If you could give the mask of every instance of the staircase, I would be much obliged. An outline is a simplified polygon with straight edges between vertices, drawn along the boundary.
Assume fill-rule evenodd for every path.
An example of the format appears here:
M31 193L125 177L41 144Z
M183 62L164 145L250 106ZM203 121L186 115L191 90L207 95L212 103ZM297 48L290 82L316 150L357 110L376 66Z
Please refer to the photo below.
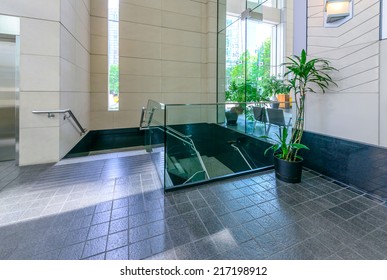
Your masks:
M168 173L169 173L184 179L188 179L191 176L199 171L203 170L198 160L192 158L188 158L178 159L173 156L168 157ZM233 173L234 172L214 157L201 156L203 162L206 168L210 178L214 178L219 177Z

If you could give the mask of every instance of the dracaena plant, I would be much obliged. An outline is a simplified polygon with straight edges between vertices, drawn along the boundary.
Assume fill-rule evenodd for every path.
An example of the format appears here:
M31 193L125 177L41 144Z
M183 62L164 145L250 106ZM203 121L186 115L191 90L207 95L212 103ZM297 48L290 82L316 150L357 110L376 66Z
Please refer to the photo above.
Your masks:
M268 151L273 150L273 153L279 158L285 160L293 153L297 150L301 149L305 149L310 150L307 146L300 143L294 143L290 142L287 140L288 136L288 129L285 127L283 127L280 134L275 134L276 138L265 136L260 137L264 139L270 139L272 143L274 141L273 145L266 149L264 153L266 155ZM299 155L295 155L296 159L302 159Z
M337 71L338 70L331 66L329 61L321 58L308 59L305 50L302 50L301 55L299 56L288 57L289 62L285 63L286 71L284 75L289 85L290 89L293 89L294 95L294 99L297 109L295 122L290 139L285 146L285 144L287 139L282 137L288 134L286 128L282 128L281 145L277 146L278 139L270 139L276 143L272 148L275 152L281 149L281 158L288 161L295 161L300 159L298 153L299 149L303 149L307 148L305 145L301 144L301 141L304 130L305 104L305 100L307 93L315 93L316 89L320 89L324 94L331 85L337 85L329 74L333 71ZM278 153L276 155L278 158Z

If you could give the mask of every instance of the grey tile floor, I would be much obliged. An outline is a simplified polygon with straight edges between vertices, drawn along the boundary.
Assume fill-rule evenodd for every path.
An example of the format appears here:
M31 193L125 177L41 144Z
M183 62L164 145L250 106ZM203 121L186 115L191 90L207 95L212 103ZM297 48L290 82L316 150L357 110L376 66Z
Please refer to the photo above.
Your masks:
M387 259L387 208L382 201L372 200L359 191L340 185L311 171L304 171L302 184L289 185L275 180L273 172L260 173L164 194L155 169L148 155L140 152L134 155L116 154L65 160L55 165L46 165L27 167L15 167L13 162L0 162L0 259L336 259Z

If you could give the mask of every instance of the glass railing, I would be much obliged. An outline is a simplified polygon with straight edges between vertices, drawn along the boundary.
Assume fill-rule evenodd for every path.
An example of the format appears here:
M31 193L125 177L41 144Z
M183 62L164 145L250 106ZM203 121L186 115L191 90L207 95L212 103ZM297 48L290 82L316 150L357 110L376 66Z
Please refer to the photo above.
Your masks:
M190 137L182 134L170 128L166 127L165 164L166 173L165 184L165 188L170 188L176 185L184 185L186 184L204 180L209 178L207 171L200 154L196 148L194 143Z
M164 116L165 112L165 108L164 104L152 100L148 100L147 107L143 109L140 126L140 130L141 129L145 131L144 135L145 147L146 151L150 152L151 157L161 181L164 185L165 168L164 167L164 158L165 132L164 134L165 121Z
M216 104L163 104L150 100L144 115L143 127L145 127L146 146L158 168L159 174L165 189L168 190L182 187L205 181L268 168L272 166L272 156L264 156L264 151L270 146L269 142L262 140L261 136L265 135L273 137L280 132L279 128L286 126L291 129L295 109L291 102L228 103Z

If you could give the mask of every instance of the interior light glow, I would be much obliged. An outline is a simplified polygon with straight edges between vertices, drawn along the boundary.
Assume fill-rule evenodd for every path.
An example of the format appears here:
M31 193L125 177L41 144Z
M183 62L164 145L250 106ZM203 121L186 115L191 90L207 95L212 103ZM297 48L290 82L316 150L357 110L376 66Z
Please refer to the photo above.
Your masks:
M329 24L339 22L343 23L352 17L352 2L349 0L337 1L339 0L326 0L325 11L325 22Z

